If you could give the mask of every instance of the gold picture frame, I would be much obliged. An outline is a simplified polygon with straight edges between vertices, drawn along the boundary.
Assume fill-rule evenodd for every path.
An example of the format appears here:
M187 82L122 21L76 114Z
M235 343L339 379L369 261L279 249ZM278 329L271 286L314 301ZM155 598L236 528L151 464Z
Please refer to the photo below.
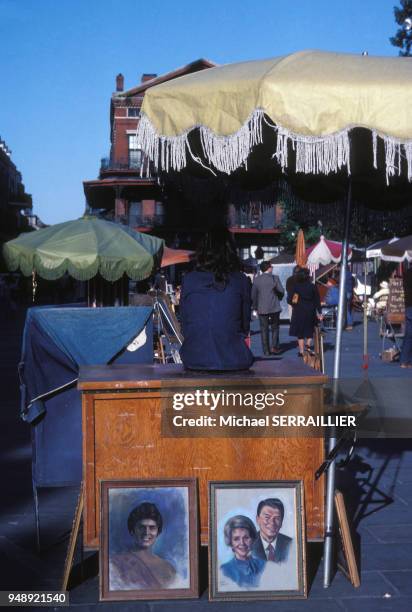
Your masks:
M304 496L303 481L261 481L209 482L209 600L239 601L300 599L307 597Z

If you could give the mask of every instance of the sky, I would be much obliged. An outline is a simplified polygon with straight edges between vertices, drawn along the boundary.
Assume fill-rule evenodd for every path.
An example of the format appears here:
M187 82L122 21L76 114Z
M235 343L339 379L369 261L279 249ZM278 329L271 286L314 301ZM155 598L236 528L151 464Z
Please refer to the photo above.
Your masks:
M44 223L53 224L80 217L86 208L82 181L97 178L101 159L108 156L110 147L109 119L110 99L115 87L115 77L120 71L125 77L125 88L130 89L140 83L142 73L162 74L202 57L220 64L275 56L308 49L390 56L398 56L398 51L388 40L398 29L393 14L394 0L209 0L203 3L192 0L0 0L0 136L12 151L12 159L22 174L26 190L33 195L33 211Z

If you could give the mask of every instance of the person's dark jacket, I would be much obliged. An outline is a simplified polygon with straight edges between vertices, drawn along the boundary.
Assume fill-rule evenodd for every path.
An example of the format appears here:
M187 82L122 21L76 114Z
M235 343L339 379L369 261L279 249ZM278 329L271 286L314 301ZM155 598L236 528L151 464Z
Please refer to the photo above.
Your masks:
M321 314L321 307L319 293L316 286L308 279L302 282L296 282L287 299L288 303L292 306L292 314L289 334L298 338L312 338L315 326L317 323L317 313ZM299 295L297 304L293 304L293 296L295 293Z
M291 544L293 539L284 534L278 533L276 540L275 550L275 562L279 563L282 562L287 561ZM260 532L258 532L258 536L254 542L252 546L252 554L256 557L262 559L267 560L266 554L264 549L260 535Z
M352 295L355 285L355 280L349 268L346 270L345 283L345 291L347 295L347 296Z
M182 285L180 305L184 341L180 351L182 361L186 368L197 370L238 370L250 368L254 360L253 355L245 343L245 338L249 332L251 307L251 291L250 280L242 272L236 272L229 275L226 283L216 283L211 272L195 271L185 275Z
M280 302L284 294L284 290L281 282L278 276L265 272L255 278L252 288L252 308L258 312L258 314L269 314L279 312L282 310Z
M292 275L288 277L285 284L286 292L288 294L293 290L293 286L294 286L296 282L296 278L295 274L292 274Z

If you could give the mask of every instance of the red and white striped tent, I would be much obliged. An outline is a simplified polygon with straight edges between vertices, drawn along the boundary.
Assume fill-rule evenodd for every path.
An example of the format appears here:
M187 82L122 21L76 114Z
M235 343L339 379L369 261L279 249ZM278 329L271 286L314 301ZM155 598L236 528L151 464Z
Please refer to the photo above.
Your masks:
M342 251L342 243L330 240L328 240L322 235L318 243L306 249L307 261L307 265L312 273L322 265L327 265L333 263L338 263L341 261ZM348 248L348 259L352 258L352 249Z

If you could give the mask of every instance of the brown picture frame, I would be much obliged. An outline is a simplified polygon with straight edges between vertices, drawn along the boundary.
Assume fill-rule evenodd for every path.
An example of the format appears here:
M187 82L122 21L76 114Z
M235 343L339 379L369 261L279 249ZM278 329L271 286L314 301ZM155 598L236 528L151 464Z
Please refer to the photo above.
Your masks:
M341 540L344 559L345 564L338 560L338 567L350 581L355 588L359 588L361 584L360 576L356 557L350 525L348 519L343 495L341 491L336 490L335 495L335 505L338 522L339 531Z
M99 564L100 601L175 599L195 598L199 596L198 579L198 559L199 543L197 487L196 479L154 479L150 480L105 480L100 482L101 504L101 518Z
M209 483L209 599L213 601L219 600L232 601L303 599L307 597L305 518L303 481L255 481L219 482L213 481ZM264 521L275 521L277 517L278 523L270 535ZM249 534L249 540L241 543L238 549L236 538ZM265 535L274 543L273 550L263 548L263 543L270 544Z

